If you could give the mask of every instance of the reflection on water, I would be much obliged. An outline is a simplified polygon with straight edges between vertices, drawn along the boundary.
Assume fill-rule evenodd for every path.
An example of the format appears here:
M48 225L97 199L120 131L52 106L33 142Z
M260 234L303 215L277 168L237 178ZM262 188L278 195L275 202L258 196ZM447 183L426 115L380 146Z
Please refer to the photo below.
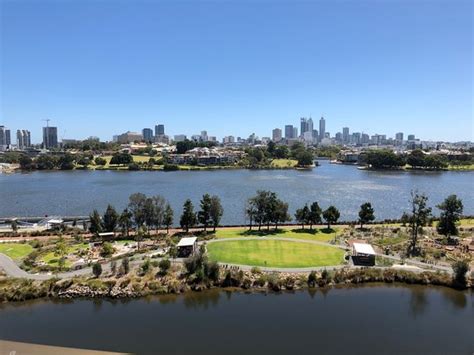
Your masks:
M474 346L472 335L474 331L473 310L474 294L445 288L374 284L362 286L326 289L314 289L301 292L275 294L230 292L215 290L198 293L149 297L141 299L113 300L38 301L0 305L0 339L114 351L141 353L223 354L230 355L248 353L271 354L306 353L317 344L318 353L347 353L347 348L364 349L370 344L370 353L383 353L389 350L394 353L472 353ZM443 336L432 336L442 331ZM391 332L383 325L390 325Z

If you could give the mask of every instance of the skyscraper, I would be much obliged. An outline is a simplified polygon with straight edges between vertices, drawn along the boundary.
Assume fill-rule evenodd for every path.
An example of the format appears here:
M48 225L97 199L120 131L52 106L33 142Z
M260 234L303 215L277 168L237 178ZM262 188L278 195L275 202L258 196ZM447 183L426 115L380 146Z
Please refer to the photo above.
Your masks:
M297 138L298 136L298 129L297 127L293 127L293 133L292 138Z
M308 120L307 119L306 132L311 132L311 135L314 129L314 124L312 119L311 116Z
M325 120L322 116L319 122L319 135L320 141L324 138L325 138L326 129L325 128Z
M274 142L278 142L281 141L282 137L282 130L278 128L274 128L272 132L272 139Z
M404 134L401 132L397 133L396 132L395 138L397 141L402 142L404 137Z
M350 140L349 135L349 128L347 127L343 127L342 136L342 141L345 143L349 143Z
M31 135L29 130L17 130L17 145L19 149L23 149L27 148L31 146Z
M45 149L54 148L58 146L57 129L57 127L51 127L47 126L49 127L43 127L43 146Z
M301 117L300 120L300 133L303 137L306 131L308 131L308 127L307 120L305 117Z
M149 128L144 128L142 131L143 138L146 142L150 142L153 141L153 130Z
M0 126L0 148L3 148L8 146L11 145L11 139L10 130L6 128L4 127L6 126Z
M161 136L165 134L165 128L163 124L159 124L155 126L155 136Z
M295 137L293 137L294 129L293 125L285 125L285 139L291 139Z

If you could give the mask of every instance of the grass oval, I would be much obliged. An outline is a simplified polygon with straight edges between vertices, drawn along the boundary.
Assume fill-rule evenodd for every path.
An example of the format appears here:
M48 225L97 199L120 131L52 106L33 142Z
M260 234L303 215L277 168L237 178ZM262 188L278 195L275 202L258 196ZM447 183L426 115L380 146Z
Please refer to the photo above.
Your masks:
M276 240L240 240L236 241L228 240L228 241L209 243L207 246L209 257L212 260L224 263L256 266L286 268L296 268L340 265L343 261L344 251L335 247L299 242Z

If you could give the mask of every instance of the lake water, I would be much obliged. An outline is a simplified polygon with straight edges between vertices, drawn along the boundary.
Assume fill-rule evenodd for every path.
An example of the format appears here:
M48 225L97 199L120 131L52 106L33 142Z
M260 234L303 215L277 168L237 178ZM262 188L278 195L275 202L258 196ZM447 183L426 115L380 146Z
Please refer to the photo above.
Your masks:
M164 172L92 171L36 172L5 175L0 174L0 216L84 215L88 215L95 207L103 212L109 202L119 209L125 208L130 193L141 192L151 195L160 194L168 199L175 210L175 217L179 216L184 200L190 197L197 205L203 193L218 194L224 206L223 224L241 224L245 222L244 207L246 200L260 189L272 190L278 193L280 197L289 203L291 212L308 202L318 201L323 208L331 204L337 205L341 212L341 220L356 220L359 206L366 201L371 201L375 209L377 219L399 218L409 207L410 190L416 189L427 194L433 207L450 194L456 194L463 199L466 214L474 214L474 172L410 172L368 171L358 170L354 166L334 165L322 160L321 166L310 171L284 170L240 170Z
M295 354L472 354L474 350L474 294L445 288L392 285L370 285L360 287L276 294L250 294L216 291L124 301L93 300L57 301L37 301L14 304L0 305L0 339L63 346L147 354Z

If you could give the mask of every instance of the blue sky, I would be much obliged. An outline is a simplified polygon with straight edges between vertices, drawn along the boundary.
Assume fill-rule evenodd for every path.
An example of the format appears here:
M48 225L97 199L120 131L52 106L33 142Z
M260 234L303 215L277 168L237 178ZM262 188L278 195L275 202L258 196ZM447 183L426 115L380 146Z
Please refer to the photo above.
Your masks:
M231 134L245 137L254 132L260 136L270 136L272 129L288 123L298 125L300 116L325 117L327 128L333 135L347 125L354 131L392 135L399 131L415 134L423 139L450 140L473 140L473 6L470 1L208 1L56 1L1 0L1 101L0 122L13 130L20 128L31 129L33 141L40 141L42 119L49 118L64 138L84 138L93 134L105 139L127 130L137 131L164 122L168 134L193 134L205 129L212 135L222 136Z

